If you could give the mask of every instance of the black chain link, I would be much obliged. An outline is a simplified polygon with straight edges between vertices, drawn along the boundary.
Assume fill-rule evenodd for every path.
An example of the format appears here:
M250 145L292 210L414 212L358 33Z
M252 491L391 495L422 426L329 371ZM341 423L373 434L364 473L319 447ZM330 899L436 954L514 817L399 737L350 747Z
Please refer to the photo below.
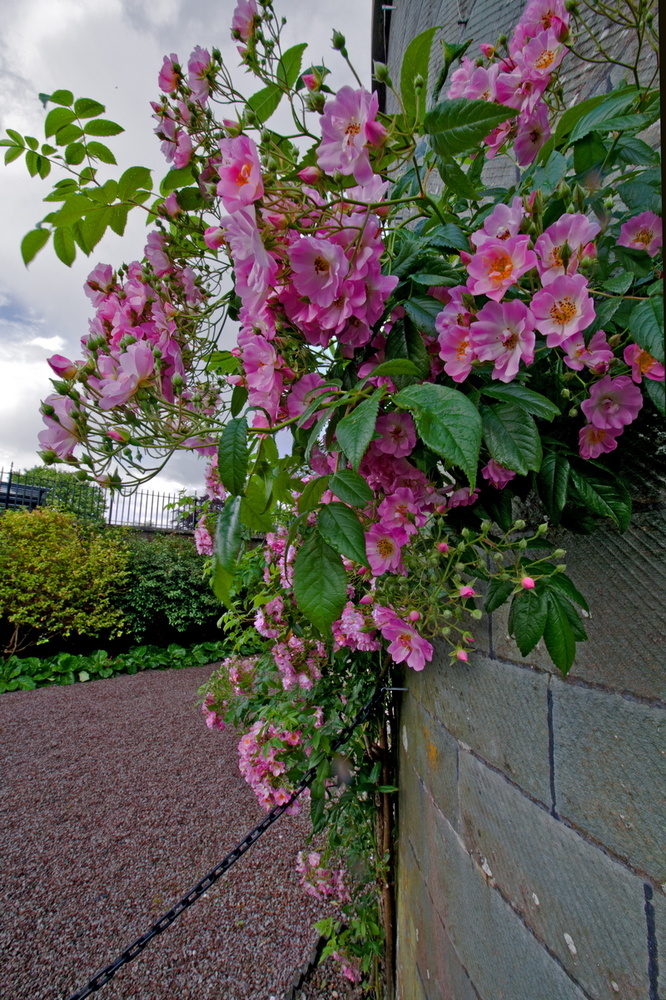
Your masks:
M121 967L133 960L142 952L153 938L168 928L184 910L190 906L246 853L249 849L287 810L315 778L318 766L311 766L301 779L286 802L274 807L225 857L220 863L209 872L194 886L169 910L165 913L142 935L129 946L111 963L94 976L85 986L70 996L67 1000L83 1000L107 984ZM367 719L385 689L381 684L375 691L371 699L341 731L331 746L331 754L335 753L346 744L357 727Z

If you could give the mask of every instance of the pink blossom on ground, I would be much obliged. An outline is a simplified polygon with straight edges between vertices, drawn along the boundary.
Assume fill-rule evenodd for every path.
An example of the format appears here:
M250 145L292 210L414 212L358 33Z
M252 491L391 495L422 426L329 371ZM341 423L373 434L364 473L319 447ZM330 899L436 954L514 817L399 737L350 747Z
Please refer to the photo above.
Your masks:
M373 524L366 534L366 552L373 575L378 576L388 571L396 572L401 567L401 544L399 540L400 534L396 528L387 528L380 524Z
M614 355L607 341L603 329L595 332L586 346L582 331L567 339L564 345L567 352L563 360L568 367L575 370L582 370L585 366L597 374L605 374Z
M536 328L545 336L549 347L561 346L573 335L583 330L594 320L595 314L593 302L589 294L587 280L583 275L577 274L572 276L562 275L556 278L545 288L537 292L530 303L530 307L535 319Z
M490 485L498 489L503 489L509 482L515 478L516 474L515 472L506 468L498 463L494 459L490 459L486 466L481 469L481 476L488 481Z
M416 434L413 419L408 413L395 411L379 416L376 423L376 432L381 436L375 441L375 445L381 452L398 457L402 457L410 454L416 443Z
M535 336L534 331L535 319L529 308L518 299L501 303L492 301L483 306L469 329L470 344L479 361L494 361L492 377L506 383L515 378L521 361L530 365L534 359Z
M493 210L485 219L482 228L471 234L471 240L475 247L479 248L489 239L498 239L504 241L511 237L518 235L521 223L525 215L522 200L519 196L515 196L510 206L502 203L497 204Z
M630 219L622 225L618 241L618 245L646 251L650 257L656 256L662 246L663 238L662 219L649 210Z
M614 379L607 376L590 386L590 398L581 402L581 409L588 421L597 428L619 432L635 419L643 404L642 393L629 376L620 376Z
M467 286L474 295L483 294L496 301L500 301L509 287L517 282L519 278L536 265L536 256L529 246L529 236L521 235L505 239L490 239L483 244L469 262Z
M218 141L222 156L222 160L218 167L219 181L217 185L217 193L222 199L227 211L233 213L244 207L251 205L263 196L264 189L258 150L253 140L249 136L242 135L232 138L225 138Z
M636 344L632 344L625 348L623 355L624 361L632 368L631 377L635 383L641 384L643 376L656 381L663 381L665 377L665 370L664 365L658 362L653 356Z
M375 120L378 109L378 98L376 93L371 94L363 89L355 90L346 85L332 98L326 102L321 119L322 139L317 152L318 163L322 170L331 175L338 172L344 175L352 174L358 184L366 184L372 179L373 173L367 147L380 145L386 134L384 127Z
M579 433L579 453L583 459L596 459L602 454L614 450L617 446L617 437L622 433L622 429L616 430L598 427L591 423L584 426Z

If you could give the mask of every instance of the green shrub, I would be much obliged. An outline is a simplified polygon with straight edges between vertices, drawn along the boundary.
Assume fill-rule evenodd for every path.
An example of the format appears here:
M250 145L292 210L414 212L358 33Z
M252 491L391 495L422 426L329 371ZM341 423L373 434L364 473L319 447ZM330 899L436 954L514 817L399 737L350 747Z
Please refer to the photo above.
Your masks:
M136 646L126 653L112 657L104 650L97 650L88 656L64 653L48 658L12 656L0 665L0 693L18 690L28 690L53 684L66 685L76 682L107 678L119 673L134 674L140 671L159 669L168 669L207 665L226 656L228 651L223 642L208 642L185 648L172 643L165 650L154 646Z
M117 604L117 595L127 576L127 546L119 534L76 519L72 514L48 508L8 511L0 517L0 615L7 637L4 647L5 656L34 645L44 643L54 637L116 635L123 631L123 615Z
M37 486L49 487L45 502L45 506L91 520L100 525L104 524L105 497L101 488L93 483L80 480L75 472L61 471L52 467L38 466L21 473L13 473L12 478L14 482Z
M192 537L180 535L156 535L149 539L130 533L125 538L129 554L128 578L124 593L119 597L118 606L124 615L127 631L139 642L146 636L154 640L162 640L173 633L182 634L195 627L214 626L221 613L220 604L213 594L204 572L204 560L197 554Z

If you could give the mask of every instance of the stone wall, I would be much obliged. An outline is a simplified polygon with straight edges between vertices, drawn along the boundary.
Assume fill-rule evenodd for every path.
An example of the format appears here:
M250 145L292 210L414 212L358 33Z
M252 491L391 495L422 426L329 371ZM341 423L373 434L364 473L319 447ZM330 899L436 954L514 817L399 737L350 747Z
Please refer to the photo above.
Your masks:
M506 615L497 611L485 624L469 664L451 663L444 647L421 675L408 670L399 731L398 923L398 1000L658 1000L661 958L661 997L666 999L666 733L666 525L662 474L649 470L622 470L651 483L628 532L556 539L567 551L568 572L590 601L589 636L566 680L554 670L541 644L524 659L507 635ZM520 0L394 0L389 37L389 68L395 80L408 40L429 26L440 25L439 39L490 41L511 30L524 5ZM567 103L611 88L620 76L618 69L577 63L566 74ZM430 91L440 65L436 54L428 82ZM642 441L645 456L652 462L655 446Z

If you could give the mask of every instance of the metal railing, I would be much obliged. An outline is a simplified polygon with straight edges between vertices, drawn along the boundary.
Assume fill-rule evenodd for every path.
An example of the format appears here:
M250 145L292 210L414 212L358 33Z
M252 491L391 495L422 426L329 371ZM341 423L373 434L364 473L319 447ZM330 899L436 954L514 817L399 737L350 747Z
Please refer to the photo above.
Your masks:
M9 470L0 469L0 514L5 510L26 509L47 506L70 512L80 517L102 524L131 527L136 529L192 532L201 511L202 498L190 497L191 505L184 509L176 505L186 496L185 491L178 493L165 493L143 490L123 494L90 482L81 482L72 474L54 471L49 468L18 472L11 465Z

